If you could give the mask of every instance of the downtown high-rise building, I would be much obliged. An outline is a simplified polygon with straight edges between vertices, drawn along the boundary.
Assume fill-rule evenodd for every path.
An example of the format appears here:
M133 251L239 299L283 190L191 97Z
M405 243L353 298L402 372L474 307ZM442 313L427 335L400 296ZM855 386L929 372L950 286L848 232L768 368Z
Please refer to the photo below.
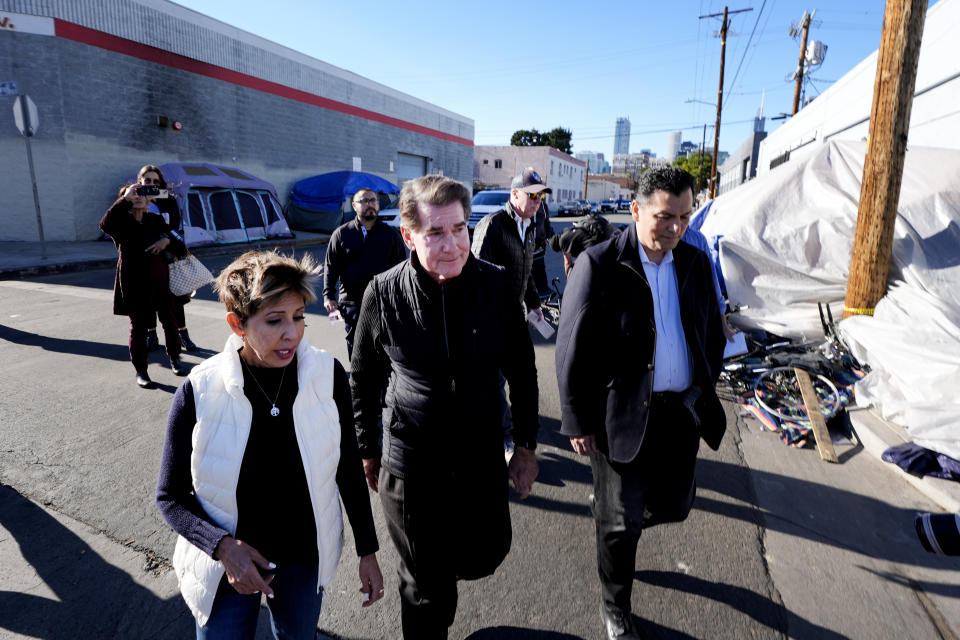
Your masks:
M630 120L626 117L621 117L616 120L614 147L614 155L619 154L628 154L630 141Z
M681 142L682 138L682 131L675 131L668 134L668 138L666 158L668 162L672 162L677 158L680 153Z

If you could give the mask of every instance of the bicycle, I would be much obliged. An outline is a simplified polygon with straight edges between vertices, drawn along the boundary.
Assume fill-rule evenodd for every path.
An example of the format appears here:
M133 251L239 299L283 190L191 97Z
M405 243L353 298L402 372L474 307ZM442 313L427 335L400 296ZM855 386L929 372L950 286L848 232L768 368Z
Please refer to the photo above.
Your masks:
M551 291L547 296L541 299L541 309L545 318L553 324L558 326L560 319L560 313L562 298L562 292L559 286L560 281L560 277L554 277L551 282Z

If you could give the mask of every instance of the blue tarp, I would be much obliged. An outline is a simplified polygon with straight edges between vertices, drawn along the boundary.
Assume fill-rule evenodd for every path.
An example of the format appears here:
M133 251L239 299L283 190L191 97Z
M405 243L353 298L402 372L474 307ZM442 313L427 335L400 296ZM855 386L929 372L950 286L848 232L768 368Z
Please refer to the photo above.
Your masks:
M375 192L392 194L399 193L400 189L389 181L369 173L349 171L340 171L318 175L298 181L293 188L290 202L298 207L317 210L339 211L343 200L362 188L366 188Z

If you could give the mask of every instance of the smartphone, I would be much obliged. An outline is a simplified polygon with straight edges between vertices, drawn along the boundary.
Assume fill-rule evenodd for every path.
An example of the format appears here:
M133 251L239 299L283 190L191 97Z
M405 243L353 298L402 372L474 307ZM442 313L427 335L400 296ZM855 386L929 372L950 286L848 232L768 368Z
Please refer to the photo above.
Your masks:
M159 196L161 190L158 186L154 185L139 185L136 191L137 195L144 196Z

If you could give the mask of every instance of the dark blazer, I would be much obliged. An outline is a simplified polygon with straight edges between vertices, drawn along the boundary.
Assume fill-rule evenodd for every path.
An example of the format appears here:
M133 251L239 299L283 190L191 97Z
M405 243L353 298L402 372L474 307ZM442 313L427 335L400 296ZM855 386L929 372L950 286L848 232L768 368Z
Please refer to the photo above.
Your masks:
M167 264L165 255L156 256L146 252L146 248L158 240L165 237L171 240L166 250L175 255L183 255L186 251L184 244L175 236L168 234L169 227L160 214L144 212L141 222L137 222L130 213L133 205L121 197L105 213L99 225L101 229L110 236L118 250L118 259L115 276L113 312L117 315L132 315L138 312L153 310L161 297L170 296Z
M500 211L486 215L477 225L474 231L472 250L475 257L501 266L506 270L509 281L510 290L517 302L525 302L528 311L540 307L539 293L533 280L532 269L536 240L536 229L533 220L527 228L522 242L509 202Z
M557 334L556 365L561 403L562 433L568 436L596 435L598 447L616 462L629 462L636 457L644 438L652 392L656 332L652 294L641 262L635 224L629 226L622 233L585 251L574 265L563 297L561 319ZM718 448L726 427L725 414L714 389L721 367L725 340L709 260L703 252L682 241L673 251L684 333L693 362L693 385L701 392L693 407L701 436L712 449Z

